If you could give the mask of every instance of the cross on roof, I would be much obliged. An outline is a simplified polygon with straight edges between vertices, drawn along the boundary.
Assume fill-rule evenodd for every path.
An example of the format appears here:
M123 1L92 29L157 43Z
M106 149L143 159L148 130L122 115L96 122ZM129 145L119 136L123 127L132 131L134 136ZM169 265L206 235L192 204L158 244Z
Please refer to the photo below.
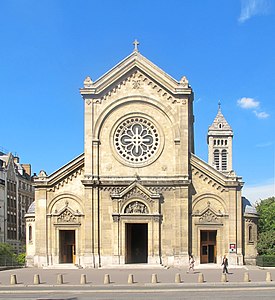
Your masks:
M138 53L138 47L139 43L137 39L135 39L135 41L133 43L134 47L134 51L137 51Z

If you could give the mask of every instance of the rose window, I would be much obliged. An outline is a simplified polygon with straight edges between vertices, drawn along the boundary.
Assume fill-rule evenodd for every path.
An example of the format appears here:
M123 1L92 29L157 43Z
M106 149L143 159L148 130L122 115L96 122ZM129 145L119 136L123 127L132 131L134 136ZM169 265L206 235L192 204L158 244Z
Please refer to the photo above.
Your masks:
M159 136L158 132L156 128L152 123L152 122L143 118L129 118L121 123L116 130L114 136L114 145L119 155L127 161L135 163L139 163L144 162L148 160L155 154L159 147Z

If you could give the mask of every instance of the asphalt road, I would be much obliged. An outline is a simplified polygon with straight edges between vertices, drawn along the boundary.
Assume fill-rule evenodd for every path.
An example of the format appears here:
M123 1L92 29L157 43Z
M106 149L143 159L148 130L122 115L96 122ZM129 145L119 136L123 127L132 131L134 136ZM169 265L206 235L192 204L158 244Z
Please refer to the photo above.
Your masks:
M275 299L275 287L260 286L254 287L249 286L245 287L210 287L199 288L194 287L182 288L176 288L165 286L167 287L151 287L147 289L127 288L114 289L111 287L108 289L92 289L85 289L81 287L66 290L62 289L55 290L53 287L51 290L44 289L40 290L36 288L31 290L14 290L6 293L1 292L0 299L27 300L25 299L34 300L34 299L47 300L57 299L84 300L93 299L104 300L113 299L111 300L121 299L119 300L129 299L133 300L136 299L157 300L178 299L243 299L258 300L259 298L264 299Z
M96 299L100 300L117 299L149 299L168 300L179 299L247 299L251 300L258 299L275 299L275 268L265 269L259 268L255 266L247 267L247 266L229 269L230 273L227 277L227 282L221 282L222 275L220 266L208 266L208 269L197 268L194 273L187 273L185 269L174 268L166 269L162 268L156 269L144 268L140 267L131 269L123 268L101 269L40 269L32 268L0 271L0 299L12 299L16 300L37 299L70 299L79 300ZM34 277L37 273L40 277L40 284L34 284ZM107 273L110 278L110 284L104 284L104 278ZM127 283L129 275L133 273L134 283ZM13 275L16 275L17 284L11 284L10 280ZM57 278L61 274L63 278L63 284L57 284ZM175 283L176 274L180 274L181 279L181 283ZM266 282L267 271L269 272L273 281ZM87 280L84 284L80 284L80 279L84 274ZM157 283L152 283L152 275L156 273ZM199 284L198 279L203 274L204 278L204 282ZM249 275L249 283L244 280L246 275Z

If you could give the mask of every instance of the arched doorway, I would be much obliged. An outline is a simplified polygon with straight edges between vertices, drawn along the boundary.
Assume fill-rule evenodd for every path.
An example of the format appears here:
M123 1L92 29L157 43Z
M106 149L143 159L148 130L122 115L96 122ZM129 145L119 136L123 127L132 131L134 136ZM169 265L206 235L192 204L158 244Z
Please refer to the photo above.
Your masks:
M132 263L147 263L148 261L148 224L134 223L127 223L125 224L126 240L126 257L125 262L129 264Z

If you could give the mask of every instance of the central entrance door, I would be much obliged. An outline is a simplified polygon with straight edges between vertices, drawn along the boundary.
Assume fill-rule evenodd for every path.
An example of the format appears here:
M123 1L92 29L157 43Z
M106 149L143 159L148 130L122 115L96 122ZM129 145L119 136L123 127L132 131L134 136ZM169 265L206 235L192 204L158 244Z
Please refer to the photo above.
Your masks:
M148 224L142 224L126 223L126 263L147 263L148 251Z
M217 231L215 230L209 230L207 231L201 231L200 234L200 246L201 244L200 251L201 251L200 260L201 263L216 263L216 239Z
M60 263L75 263L75 230L60 230L59 233L59 246L60 252L59 259Z

